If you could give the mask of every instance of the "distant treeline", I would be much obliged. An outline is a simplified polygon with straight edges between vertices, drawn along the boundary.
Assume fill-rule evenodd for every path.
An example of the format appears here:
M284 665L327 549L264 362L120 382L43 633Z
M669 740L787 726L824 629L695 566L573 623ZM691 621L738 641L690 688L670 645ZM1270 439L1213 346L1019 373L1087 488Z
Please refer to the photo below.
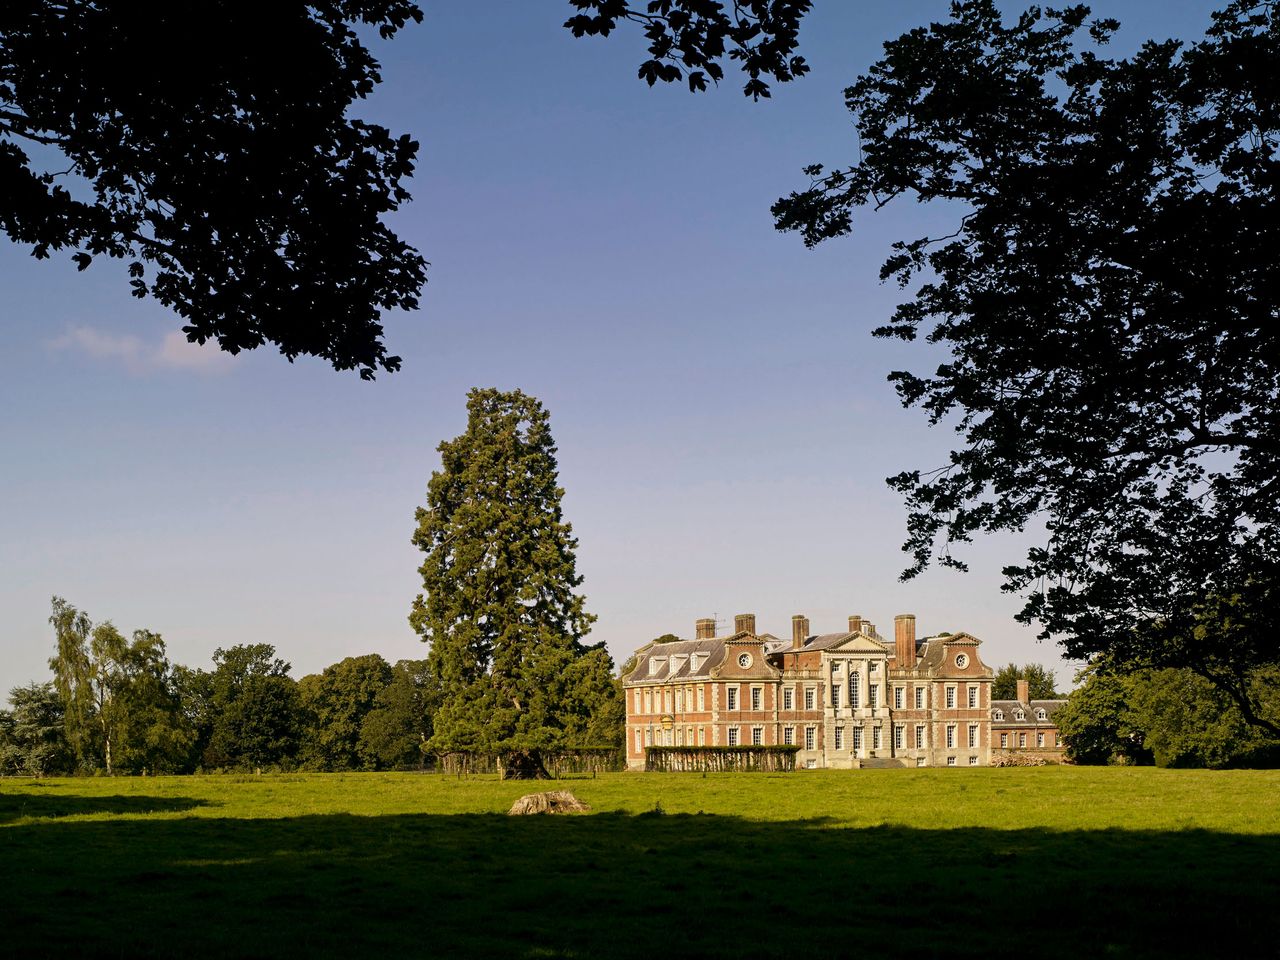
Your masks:
M346 658L317 673L295 680L270 643L242 644L214 651L211 670L170 664L162 638L142 629L127 638L108 622L93 624L84 613L55 597L52 620L58 645L50 664L54 678L11 689L8 710L0 710L0 775L126 774L295 769L326 771L424 769L436 761L425 749L442 692L424 660L402 660L392 664L377 654Z

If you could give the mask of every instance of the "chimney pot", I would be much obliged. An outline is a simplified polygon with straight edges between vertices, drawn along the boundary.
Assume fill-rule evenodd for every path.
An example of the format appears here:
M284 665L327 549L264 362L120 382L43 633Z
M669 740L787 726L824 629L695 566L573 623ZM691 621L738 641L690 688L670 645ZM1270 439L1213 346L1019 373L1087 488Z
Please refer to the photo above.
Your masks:
M709 639L715 637L716 625L714 618L700 618L695 623L695 639Z
M809 622L808 618L802 615L795 615L792 619L793 631L792 648L796 650L803 648L809 633Z
M911 614L902 614L895 617L895 653L896 665L898 669L914 669L916 665L916 635L915 616Z
M735 633L747 633L754 636L756 633L756 618L754 614L740 614L735 616Z

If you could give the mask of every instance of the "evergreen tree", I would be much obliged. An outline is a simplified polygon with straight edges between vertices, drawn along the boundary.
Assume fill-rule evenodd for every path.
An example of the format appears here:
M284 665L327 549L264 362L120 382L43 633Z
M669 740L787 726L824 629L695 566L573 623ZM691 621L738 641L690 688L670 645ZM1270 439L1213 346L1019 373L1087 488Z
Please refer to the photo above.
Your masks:
M519 391L474 388L468 396L468 425L463 435L439 445L443 465L430 479L426 507L416 511L417 528L412 541L426 556L420 570L425 591L414 600L409 622L430 646L428 665L443 687L429 748L438 753L463 751L499 755L505 777L546 777L543 754L567 746L579 727L592 684L579 683L579 660L590 653L581 642L594 618L585 611L570 525L563 520L554 446L547 412L538 400Z
M51 683L31 683L25 686L13 688L8 696L12 711L0 711L0 775L42 776L67 772L72 768L73 758L65 736L63 703Z

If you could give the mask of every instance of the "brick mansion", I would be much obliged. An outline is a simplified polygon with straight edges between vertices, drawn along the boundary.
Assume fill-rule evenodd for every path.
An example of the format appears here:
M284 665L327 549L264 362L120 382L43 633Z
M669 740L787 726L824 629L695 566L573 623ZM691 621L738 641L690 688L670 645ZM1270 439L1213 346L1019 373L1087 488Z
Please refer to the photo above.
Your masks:
M646 746L705 746L796 745L798 768L853 768L879 766L987 766L1005 754L1060 758L1062 750L1053 716L1062 700L1030 701L1025 681L1019 681L1016 701L992 701L993 671L980 659L980 640L964 632L917 639L914 614L895 617L893 642L883 639L872 623L852 615L845 631L812 635L807 617L795 615L789 640L757 632L754 614L737 615L732 635L716 636L716 620L697 620L694 639L646 645L637 651L635 666L623 676L628 767L644 768Z

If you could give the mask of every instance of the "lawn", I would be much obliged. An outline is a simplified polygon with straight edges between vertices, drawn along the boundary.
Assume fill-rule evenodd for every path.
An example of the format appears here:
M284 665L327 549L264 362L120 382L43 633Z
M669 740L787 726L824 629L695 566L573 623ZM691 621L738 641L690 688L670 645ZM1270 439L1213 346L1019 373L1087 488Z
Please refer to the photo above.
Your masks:
M801 957L923 956L1150 957L1278 954L1271 912L1280 901L1280 772L1054 768L809 772L786 775L613 775L562 782L594 808L589 816L509 818L502 813L530 784L406 774L0 780L0 955L186 956Z

